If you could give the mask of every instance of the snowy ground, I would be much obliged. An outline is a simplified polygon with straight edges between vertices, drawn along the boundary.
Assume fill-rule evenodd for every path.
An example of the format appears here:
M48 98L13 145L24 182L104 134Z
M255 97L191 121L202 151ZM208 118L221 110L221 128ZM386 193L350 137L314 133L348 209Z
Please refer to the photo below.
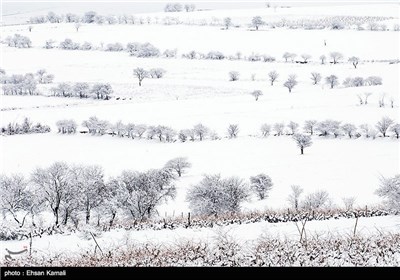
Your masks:
M29 36L34 44L32 49L16 49L1 45L1 67L9 74L22 74L44 68L55 77L55 82L106 82L111 84L119 100L101 101L57 98L44 96L0 96L0 126L29 117L32 121L50 125L53 131L47 134L33 135L0 136L0 173L21 173L28 176L36 166L46 167L57 160L73 163L98 164L104 168L107 177L116 176L126 169L143 170L162 167L169 159L185 155L193 165L177 183L178 194L176 199L160 206L159 212L168 216L189 210L185 199L187 187L200 181L204 173L220 173L224 176L238 176L246 179L259 173L267 173L272 179L274 186L267 200L258 201L254 198L242 205L244 210L273 208L277 209L286 208L290 186L295 184L303 187L307 193L317 190L327 190L332 197L334 203L342 207L342 197L355 196L357 206L378 204L381 200L375 193L381 176L394 176L400 169L400 149L398 139L391 138L363 139L325 139L314 135L312 147L306 149L302 157L290 136L260 138L260 124L295 121L300 124L309 119L323 120L332 119L357 124L367 123L373 126L383 115L400 122L399 108L400 92L399 78L399 65L376 61L400 59L399 32L388 31L382 32L347 30L290 30L282 29L253 32L244 27L222 31L220 26L106 25L83 25L77 33L72 24L41 24L28 33L27 25L1 26L1 39L16 33ZM155 141L123 139L106 135L101 137L77 134L65 136L56 134L55 123L61 119L73 119L79 124L93 115L111 122L121 121L154 125L167 125L177 130L191 127L200 122L214 130L221 136L223 140L181 143L159 143ZM118 42L125 44L132 41L149 42L162 50L177 48L179 55L192 50L206 52L216 49L229 56L239 51L246 55L254 53L274 55L278 61L273 63L238 61L222 61L152 58L141 59L131 57L125 52L45 50L42 46L46 40L53 39L59 42L66 38L79 42L89 41L96 45ZM128 239L139 242L173 242L181 239L214 238L217 231L209 229L180 229L174 230L131 232L115 230L105 234L98 240L105 246L116 246ZM290 12L278 10L277 17L293 17L313 15L362 15L398 17L399 5L365 6L354 8L341 6L309 9L293 8ZM245 225L236 225L223 229L245 241L258 238L262 233L299 238L295 224L270 224L263 222ZM93 247L93 240L85 241L77 235L53 236L34 240L34 247L40 252L75 252ZM310 72L320 72L323 77L334 74L342 81L347 77L382 76L383 86L330 89L323 81L320 85L312 86ZM377 230L399 232L399 217L390 216L360 219L358 227L360 233L368 234ZM308 222L309 233L317 231L340 233L352 232L355 220L350 219ZM163 79L145 79L141 88L131 73L134 67L152 68L161 67L168 71ZM313 56L309 64L283 63L282 54L287 51L299 54L308 53ZM273 13L272 9L266 12L255 10L237 10L229 12L237 22L247 22L252 16ZM318 57L333 51L343 52L345 58L337 65L320 65ZM299 83L290 95L282 85L289 74L297 74ZM194 19L226 16L228 11L193 12ZM240 130L238 139L226 139L226 127L234 123L239 124ZM27 245L26 241L0 242L1 249L17 250ZM372 92L368 105L359 106L357 95ZM276 70L280 75L273 87L267 79L268 71ZM356 69L346 61L351 56L358 56L363 60ZM240 71L240 81L228 82L228 71ZM258 88L265 93L257 102L249 93ZM378 99L386 95L386 108L378 108ZM50 85L38 87L42 94L47 95ZM390 99L394 99L394 109L388 106ZM256 81L250 80L253 73Z

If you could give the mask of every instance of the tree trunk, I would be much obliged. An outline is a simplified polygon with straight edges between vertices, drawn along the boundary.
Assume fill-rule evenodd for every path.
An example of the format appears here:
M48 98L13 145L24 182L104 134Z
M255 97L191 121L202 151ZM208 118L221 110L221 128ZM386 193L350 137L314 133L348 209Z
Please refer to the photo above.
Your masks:
M303 149L305 148L301 147L301 155L303 155Z
M287 88L289 89L289 93L291 93L291 88Z
M58 225L59 221L59 216L58 212L59 208L57 207L56 207L53 212L54 212L55 217L56 219L55 224Z
M179 168L177 171L179 177L181 177L182 173L182 172Z
M257 26L256 26L256 27L257 32L259 27Z
M109 226L111 227L113 224L114 218L115 220L116 213L112 213L111 220L110 218Z
M90 218L90 209L87 209L86 212L86 224L89 224Z
M67 209L64 217L63 224L66 225L68 220L69 215L69 211Z
M141 80L139 78L139 86L141 86Z

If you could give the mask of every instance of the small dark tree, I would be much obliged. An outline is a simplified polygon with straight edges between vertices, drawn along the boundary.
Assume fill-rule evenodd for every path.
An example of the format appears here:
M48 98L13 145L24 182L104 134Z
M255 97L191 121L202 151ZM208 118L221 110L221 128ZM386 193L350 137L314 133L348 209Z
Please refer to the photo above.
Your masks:
M289 79L284 83L284 87L287 87L289 91L290 94L292 90L297 84L296 75L291 75L287 78Z
M271 85L272 87L275 81L276 81L279 76L279 75L276 71L272 71L268 73L269 79L271 83Z
M134 76L138 78L139 84L140 87L142 84L143 78L144 80L146 78L150 76L149 75L148 71L147 71L142 68L138 68L140 67L136 68L133 71Z
M354 68L357 68L357 66L359 63L360 59L358 57L352 56L354 57L351 57L347 60L353 64Z
M384 137L386 137L386 133L389 128L394 122L393 120L388 117L383 117L375 126L378 130L383 136Z
M251 91L251 95L255 97L255 100L258 101L260 95L261 97L263 94L261 90L256 90L252 92Z
M325 78L327 84L329 84L331 89L332 89L339 84L338 79L338 77L334 75L331 75Z
M238 124L230 124L227 131L228 131L228 134L230 138L236 138L239 132L239 128Z
M312 72L311 74L311 78L313 82L313 85L317 85L320 82L321 78L321 74L316 72Z

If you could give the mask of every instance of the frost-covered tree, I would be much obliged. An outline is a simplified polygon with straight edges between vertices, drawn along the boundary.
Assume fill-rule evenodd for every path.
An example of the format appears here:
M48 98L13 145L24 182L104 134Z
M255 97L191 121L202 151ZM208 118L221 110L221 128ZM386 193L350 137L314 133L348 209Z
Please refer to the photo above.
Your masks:
M191 12L195 11L195 4L186 4L185 3L184 8L186 12Z
M183 10L183 6L179 3L167 3L165 7L164 6L164 11L167 12L181 12Z
M177 49L167 49L163 52L163 56L169 58L175 58L177 55Z
M196 136L198 136L200 141L201 141L206 137L210 130L209 129L209 128L200 123L196 125L195 125L193 129Z
M248 199L249 195L249 191L247 185L240 179L236 177L221 178L221 175L205 175L201 181L198 184L191 186L187 193L186 199L189 203L189 206L192 212L196 215L217 215L227 213L232 213L239 212L241 203Z
M74 26L76 30L77 33L82 25L80 22L76 22L74 25Z
M312 56L308 54L302 54L301 57L303 58L303 62L306 63L307 63L309 59L311 59Z
M371 86L380 85L384 84L382 82L382 78L378 76L370 76L365 79L365 84Z
M61 16L58 15L51 11L49 13L48 11L47 18L48 22L53 23L60 23L62 20Z
M256 16L252 18L252 20L251 25L257 29L255 30L258 30L260 26L264 25L266 23L262 20L261 16Z
M357 130L356 126L350 123L346 123L341 126L341 129L350 137L348 138L352 138Z
M321 78L322 78L320 73L314 72L311 73L311 78L313 82L313 85L317 85L321 80Z
M267 175L262 173L255 176L251 176L250 179L250 188L256 193L260 200L262 200L268 197L268 193L272 188L273 184L271 178Z
M236 138L239 132L239 128L238 124L230 124L228 127L227 131L229 138Z
M265 123L266 124L262 124L260 129L261 131L262 136L265 137L269 136L271 130L271 126Z
M70 174L69 166L64 162L54 162L50 167L46 168L37 168L33 173L31 177L32 182L38 186L40 195L46 202L51 209L53 214L55 218L55 224L58 225L59 223L60 211L63 203L70 199L70 191L71 187Z
M76 133L77 125L75 121L71 119L69 120L60 120L56 122L56 125L58 129L58 132L62 134L71 134Z
M289 92L290 94L292 90L297 84L298 83L296 79L297 78L296 75L292 74L294 75L289 75L288 79L287 80L283 85L288 88Z
M163 77L166 72L166 70L162 68L153 68L149 70L149 74L151 78L156 78L158 79Z
M229 17L227 17L223 19L223 23L225 27L226 30L228 30L231 25L232 27L232 19Z
M105 46L105 51L116 51L114 52L122 51L124 50L123 45L121 43L115 42L117 43L111 43L107 44L106 48Z
M399 138L400 130L400 124L398 123L394 124L393 124L390 130L395 133L397 139Z
M29 189L27 180L21 175L17 174L13 174L9 176L4 175L0 175L0 209L5 213L9 213L19 226L23 228L26 218L30 212L32 205L32 194Z
M366 123L365 124L361 124L359 127L361 131L366 137L367 138L369 138L370 137L369 132L371 129L370 125Z
M400 175L398 174L393 177L389 178L382 177L381 180L380 186L376 192L376 194L385 199L385 205L386 205L388 209L399 210L400 210Z
M340 127L340 121L330 120L332 119L327 119L327 120L319 122L316 127L315 130L319 132L321 136L327 136L330 134L334 134Z
M287 52L285 52L282 57L285 59L285 62L288 62L288 60L291 56L291 53Z
M188 161L186 157L179 157L172 159L167 162L164 167L165 168L174 170L177 173L180 178L185 171L185 169L189 168L192 166L190 162Z
M78 82L80 83L75 83L72 89L74 96L76 96L80 98L88 98L90 93L90 91L89 84L85 82Z
M354 197L343 197L342 200L345 207L346 212L347 211L351 211L353 208L354 204L356 200L356 198Z
M21 34L14 34L14 36L9 36L5 38L5 40L6 44L10 47L23 48L30 48L32 47L32 43L29 37L20 35Z
M101 99L108 100L113 92L113 90L110 84L108 83L97 83L95 84L94 84L91 90L91 92L97 99Z
M71 40L72 39L66 38L64 41L60 42L59 47L60 49L69 50L78 50L80 47L79 43L76 43Z
M174 184L175 179L176 179L171 170L167 169L156 169L143 172L123 171L121 175L115 179L111 179L109 183L112 188L119 190L119 200L124 209L130 214L133 219L141 221L152 217L156 210L156 207L163 202L169 199L174 199L176 195L176 188Z
M297 145L300 149L301 153L303 156L304 148L309 147L313 144L312 143L311 136L307 135L299 134L295 134L294 133L293 138Z
M332 52L331 51L330 56L333 61L332 60L333 64L337 64L342 58L343 60L343 54L342 54L339 52Z
M259 97L263 95L262 91L260 90L254 90L254 91L250 93L253 97L254 95L255 100L258 101Z
M86 224L89 224L92 212L101 205L106 197L106 192L107 192L104 180L104 173L103 169L99 166L95 165L91 165L87 166L73 166L71 169L71 180L73 184L79 186L78 190L79 203L80 208L84 211Z
M132 42L134 43L128 43L126 49L128 53L132 56L141 57L156 57L160 55L160 50L151 44L147 42L142 44L137 42Z
M328 192L327 192L323 190L320 190L313 193L307 195L301 203L301 207L305 210L310 211L323 208L323 207L327 206L330 200Z
M139 84L140 87L142 84L143 79L147 78L148 76L149 78L149 72L146 70L142 68L138 68L140 67L136 68L133 71L134 76L138 78Z
M296 211L299 210L300 202L300 197L304 190L299 186L297 185L292 185L291 187L291 191L292 191L288 197L288 201L291 207L295 209Z
M332 89L339 84L338 79L338 77L334 75L329 75L331 76L327 76L325 79L326 83L329 84L331 89Z
M289 128L291 136L292 135L293 135L297 133L299 125L298 123L292 121L291 120L287 126Z
M39 69L36 73L37 79L38 77L38 82L41 84L47 84L52 82L54 78L54 75L50 74L47 74L47 71L44 69Z
M319 58L321 62L321 64L325 64L326 58L326 56L325 55L321 55Z
M388 117L383 117L375 126L379 132L384 136L382 137L386 137L386 135L387 131L394 122L393 120Z
M56 87L54 87L50 90L53 92L54 96L65 97L72 97L73 95L72 87L70 83L61 83Z
M83 22L87 23L91 23L95 22L95 18L97 15L97 13L93 11L89 11L85 13L82 20L83 20Z
M229 81L235 81L239 80L239 76L240 76L239 72L235 71L232 71L228 73L229 77Z
M273 127L273 130L277 133L274 135L278 136L282 135L285 127L285 125L282 121L282 123L275 123Z
M317 126L317 121L315 120L306 120L303 128L306 133L310 133L310 135L313 135L316 124Z
M347 60L355 67L353 68L357 68L357 66L359 63L360 59L358 57L352 56L354 57L351 57Z
M271 83L271 85L272 87L275 81L276 81L279 76L279 75L276 71L272 71L268 73L269 79Z
M45 43L45 44L44 48L47 49L53 49L54 47L54 45L55 41L51 39L49 41L48 39Z
M67 13L65 16L65 22L70 23L79 22L80 19L78 15L71 13Z
M364 94L364 104L367 105L368 104L368 100L369 96L373 95L371 94L373 93L367 92L365 93Z

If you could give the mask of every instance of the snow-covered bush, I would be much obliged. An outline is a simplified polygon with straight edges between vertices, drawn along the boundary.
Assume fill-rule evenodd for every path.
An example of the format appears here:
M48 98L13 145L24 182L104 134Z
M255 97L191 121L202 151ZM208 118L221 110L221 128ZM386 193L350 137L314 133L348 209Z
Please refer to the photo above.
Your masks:
M122 51L124 50L123 45L121 43L115 42L117 43L111 43L107 44L106 49L105 47L105 51L111 51L115 52Z
M61 42L60 41L59 47L60 49L69 50L78 50L80 47L79 43L76 43L71 40L71 39L68 38Z
M273 184L271 179L268 175L264 174L258 174L258 175L250 177L250 188L256 193L260 200L262 200L268 197L268 193L272 188Z
M380 186L376 192L376 194L385 199L385 204L389 209L393 209L400 210L400 175L398 174L393 177L389 177L389 178L382 177Z
M231 124L228 126L227 133L230 139L231 138L235 138L237 137L239 132L239 128L238 124Z
M32 43L29 37L20 35L21 34L14 34L13 36L9 36L5 38L5 40L6 44L10 47L23 48L28 48L32 47Z
M249 197L249 189L242 179L235 177L222 178L220 175L205 175L199 183L190 187L187 193L187 197L186 198L189 203L189 206L192 212L196 215L218 215L226 213L240 212L240 204Z
M156 78L158 79L163 77L166 72L166 70L162 68L153 68L149 70L149 74L151 78Z
M60 120L56 122L56 125L58 129L58 132L62 134L72 134L76 133L77 125L75 121L71 119L69 120Z
M207 54L206 59L218 60L222 60L226 57L225 56L222 52L216 51L211 51Z

